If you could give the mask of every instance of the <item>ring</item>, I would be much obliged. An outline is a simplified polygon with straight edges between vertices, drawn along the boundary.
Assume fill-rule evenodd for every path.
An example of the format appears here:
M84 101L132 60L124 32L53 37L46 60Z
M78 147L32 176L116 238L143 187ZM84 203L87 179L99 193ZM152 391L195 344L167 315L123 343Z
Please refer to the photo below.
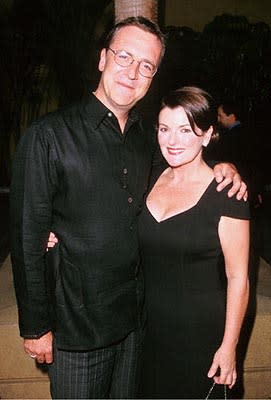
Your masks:
M36 355L34 355L30 354L30 357L34 359L38 356Z

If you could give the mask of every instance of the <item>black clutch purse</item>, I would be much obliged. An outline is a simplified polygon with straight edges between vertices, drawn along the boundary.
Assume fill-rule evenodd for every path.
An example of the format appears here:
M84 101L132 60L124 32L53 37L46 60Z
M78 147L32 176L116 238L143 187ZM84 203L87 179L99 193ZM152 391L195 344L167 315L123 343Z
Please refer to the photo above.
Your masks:
M214 381L213 383L205 398L205 400L211 399L210 398L210 396L216 384ZM224 385L224 400L227 400L227 387L228 386Z

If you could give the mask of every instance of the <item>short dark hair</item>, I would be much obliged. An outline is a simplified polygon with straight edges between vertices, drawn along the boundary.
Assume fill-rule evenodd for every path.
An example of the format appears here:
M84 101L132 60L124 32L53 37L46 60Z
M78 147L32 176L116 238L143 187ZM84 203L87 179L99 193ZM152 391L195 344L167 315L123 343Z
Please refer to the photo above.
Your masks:
M227 116L231 114L234 114L237 120L241 119L242 115L242 107L241 102L240 102L237 100L224 99L220 104L221 108L222 106L223 111Z
M115 35L118 31L124 27L129 26L134 26L139 28L147 32L151 33L157 37L161 44L162 50L161 52L160 63L165 53L165 38L158 25L154 22L142 16L137 16L135 17L129 17L120 21L116 24L114 26L109 32L106 37L104 43L104 47L106 48L110 47L110 45Z
M162 100L160 111L166 107L173 109L179 106L183 107L184 110L188 118L190 124L195 134L198 135L195 131L195 127L197 127L205 133L212 125L214 131L212 136L216 136L215 128L216 130L217 112L216 103L210 94L198 87L194 86L186 86L181 88L174 90L168 93Z

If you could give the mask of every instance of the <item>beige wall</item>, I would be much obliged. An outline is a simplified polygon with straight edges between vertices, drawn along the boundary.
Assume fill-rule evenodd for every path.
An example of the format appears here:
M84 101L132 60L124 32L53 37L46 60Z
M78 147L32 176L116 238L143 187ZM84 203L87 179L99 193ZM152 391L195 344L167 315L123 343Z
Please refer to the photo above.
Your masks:
M249 21L253 23L261 21L271 24L271 0L165 0L165 26L171 25L180 26L187 26L192 28L197 31L202 31L202 30L206 23L211 22L215 16L225 13L236 15L243 15L247 17Z

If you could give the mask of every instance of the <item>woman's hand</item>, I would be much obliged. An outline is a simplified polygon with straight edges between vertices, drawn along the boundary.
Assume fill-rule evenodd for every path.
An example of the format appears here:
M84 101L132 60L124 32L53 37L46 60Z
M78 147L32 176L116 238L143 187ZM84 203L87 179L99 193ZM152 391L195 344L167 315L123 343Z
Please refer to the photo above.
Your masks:
M213 361L211 367L208 372L208 377L214 379L215 384L221 384L228 385L230 389L233 387L236 382L237 375L236 368L236 358L234 350L227 350L222 348L222 345L217 351L214 356Z

